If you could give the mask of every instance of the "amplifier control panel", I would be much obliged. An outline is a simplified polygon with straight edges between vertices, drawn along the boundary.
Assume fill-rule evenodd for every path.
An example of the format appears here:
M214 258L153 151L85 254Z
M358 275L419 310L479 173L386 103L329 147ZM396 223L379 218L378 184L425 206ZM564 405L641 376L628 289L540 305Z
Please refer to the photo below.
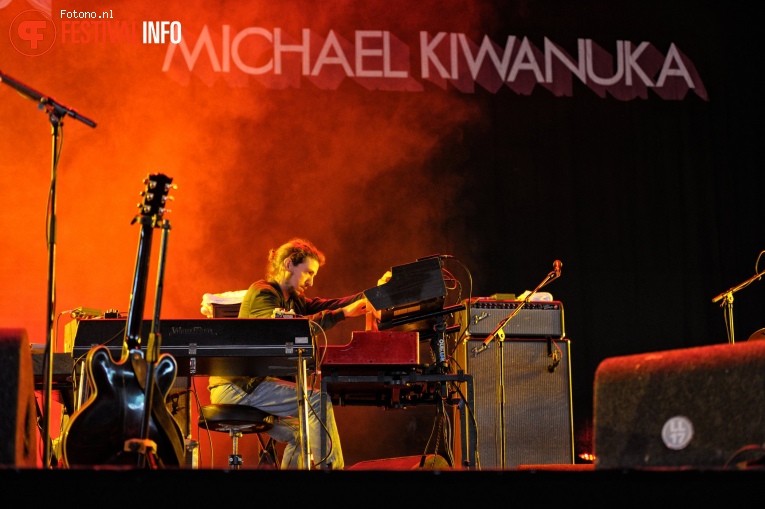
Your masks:
M462 322L462 326L467 327L472 337L487 336L493 332L502 320L514 313L516 314L502 327L506 337L548 337L561 338L565 336L563 304L559 301L519 301L484 299L480 298L465 304L466 309L465 314L469 310L469 319Z

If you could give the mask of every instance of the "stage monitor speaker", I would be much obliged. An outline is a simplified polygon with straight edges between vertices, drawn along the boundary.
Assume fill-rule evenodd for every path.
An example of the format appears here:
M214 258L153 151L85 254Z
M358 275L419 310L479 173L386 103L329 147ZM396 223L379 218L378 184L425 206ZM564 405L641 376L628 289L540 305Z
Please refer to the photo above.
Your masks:
M22 329L0 329L0 410L0 465L20 467L36 467L36 434L35 430L36 416L36 405L34 393L34 382L31 351L26 331Z
M672 467L723 468L730 460L734 464L746 462L759 458L761 467L765 440L765 341L751 341L742 343L713 345L608 358L602 361L596 370L594 382L594 424L593 439L596 469Z
M524 338L506 338L501 346L495 339L488 349L476 354L472 350L483 345L483 340L470 340L463 344L461 365L473 376L475 393L473 408L477 429L477 454L480 468L514 468L524 464L574 464L573 418L570 367L570 348L568 339ZM504 412L500 413L500 367L502 367L505 397ZM504 436L504 462L502 455ZM504 415L504 430L501 420Z

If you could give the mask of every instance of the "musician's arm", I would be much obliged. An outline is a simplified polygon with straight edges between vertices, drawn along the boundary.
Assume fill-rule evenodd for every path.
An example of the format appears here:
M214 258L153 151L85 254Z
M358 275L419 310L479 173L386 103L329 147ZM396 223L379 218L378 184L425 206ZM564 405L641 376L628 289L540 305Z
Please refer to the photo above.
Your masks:
M372 307L364 296L363 291L354 295L338 299L327 299L315 298L306 300L306 313L317 313L309 318L318 322L325 330L329 329L322 322L328 323L330 327L335 325L336 323L349 317L361 316L372 311ZM392 274L390 270L384 273L382 277L378 280L378 286L387 282L391 279Z
M342 298L327 299L319 298L306 299L304 312L302 314L306 317L319 324L325 331L331 328L339 322L348 317L357 316L364 313L366 301L362 292Z

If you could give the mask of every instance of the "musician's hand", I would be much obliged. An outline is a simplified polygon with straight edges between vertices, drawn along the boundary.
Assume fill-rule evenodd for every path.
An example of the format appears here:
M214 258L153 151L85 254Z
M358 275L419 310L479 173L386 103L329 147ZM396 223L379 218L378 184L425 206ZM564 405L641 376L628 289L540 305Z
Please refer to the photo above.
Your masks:
M392 276L392 272L389 270L379 279L377 285L379 286L386 283L390 280Z
M348 305L343 308L343 312L346 317L353 317L362 315L366 313L367 311L372 309L365 297Z

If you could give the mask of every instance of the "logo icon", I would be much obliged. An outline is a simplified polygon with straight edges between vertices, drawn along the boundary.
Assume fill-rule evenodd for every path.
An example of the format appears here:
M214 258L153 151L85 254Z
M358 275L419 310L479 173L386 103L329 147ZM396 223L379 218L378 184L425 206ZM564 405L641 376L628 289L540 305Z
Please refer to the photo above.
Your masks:
M674 416L667 420L663 426L661 434L664 445L668 448L674 450L680 450L689 445L693 438L694 434L694 428L692 422L686 416Z
M51 49L57 37L57 29L53 20L49 15L39 10L30 9L22 12L17 15L10 24L9 35L13 47L20 53L26 56L41 56Z

